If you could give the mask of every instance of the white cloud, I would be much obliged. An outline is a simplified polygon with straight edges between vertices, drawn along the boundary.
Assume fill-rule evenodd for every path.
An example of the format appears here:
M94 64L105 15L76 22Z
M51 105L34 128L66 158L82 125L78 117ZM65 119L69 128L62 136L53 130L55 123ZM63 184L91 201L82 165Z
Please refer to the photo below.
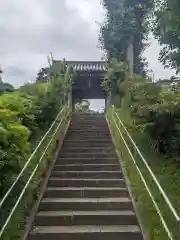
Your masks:
M12 83L13 85L18 86L30 80L35 78L37 71L47 63L47 56L51 51L54 57L59 59L66 58L70 60L99 60L102 55L100 49L96 47L98 44L99 26L95 23L103 21L103 11L100 2L102 0L30 0L6 0L4 1L0 1L0 63L4 71L4 80ZM172 71L165 71L157 59L159 50L158 44L153 39L152 46L145 53L150 63L150 68L152 68L156 76L156 78L170 76Z
M0 62L4 70L4 75L5 81L9 81L16 86L35 78L38 69L42 67L47 61L47 55L52 51L54 57L59 59L66 58L70 60L99 60L101 57L100 49L96 47L98 43L98 30L95 21L99 21L102 12L99 0L84 1L84 3L80 0L73 1L67 0L30 0L32 1L18 0L14 1L10 0L6 0L4 3L0 2Z

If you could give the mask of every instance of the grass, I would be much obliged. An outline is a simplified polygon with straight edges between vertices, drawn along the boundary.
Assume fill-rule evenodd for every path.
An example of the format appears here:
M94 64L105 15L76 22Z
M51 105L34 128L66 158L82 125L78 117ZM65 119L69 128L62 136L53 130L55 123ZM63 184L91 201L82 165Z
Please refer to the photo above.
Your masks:
M153 171L171 202L177 211L177 214L180 210L180 171L179 167L173 160L168 158L153 151L153 150L147 135L136 129L132 119L128 113L121 110L118 110L120 118L124 122L126 127L134 140L143 154L146 160ZM142 182L130 156L121 138L118 133L117 129L113 121L112 116L110 111L108 116L115 139L117 147L122 157L122 161L127 173L127 175L131 183L131 187L133 196L137 206L138 211L141 217L143 225L148 235L149 239L156 240L164 240L169 239L162 225L152 202ZM125 139L128 143L135 159L142 172L151 191L165 219L170 230L173 234L176 239L177 236L178 228L177 223L158 190L148 173L141 160L135 152L132 147L126 136ZM126 135L121 128L124 137Z
M15 212L8 225L1 239L4 240L17 240L21 239L27 222L27 220L32 208L32 206L37 198L40 188L43 179L47 171L49 164L52 159L54 152L56 149L57 140L64 138L65 130L67 124L69 119L67 114L65 120L62 124L60 128L57 132L53 140L38 169L27 189ZM39 150L33 159L31 164L27 168L22 178L18 183L12 192L9 200L5 204L1 212L1 225L7 217L8 213L11 211L12 207L15 203L28 179L36 165L45 149L48 143L52 137L61 119L59 119L52 129L47 137L41 146Z

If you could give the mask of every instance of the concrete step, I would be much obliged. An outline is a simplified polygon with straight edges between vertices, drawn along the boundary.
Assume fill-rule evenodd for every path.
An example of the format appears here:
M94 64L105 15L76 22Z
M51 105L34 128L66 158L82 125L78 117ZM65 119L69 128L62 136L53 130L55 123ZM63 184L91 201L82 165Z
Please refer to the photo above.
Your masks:
M69 135L70 134L78 134L76 133L81 134L87 134L85 135L91 134L89 135L94 134L98 134L96 135L101 134L110 136L110 133L108 129L106 128L102 129L102 130L98 128L99 129L96 129L92 130L92 128L90 129L85 128L83 130L80 125L79 129L75 130L71 129L70 128L67 134Z
M106 123L105 117L104 116L102 117L86 116L80 116L82 117L77 116L79 117L72 118L72 122L74 125L75 122L79 122L77 123L82 122L84 123L89 122L96 122L94 123L102 122Z
M92 135L81 135L75 134L73 135L68 135L66 136L66 140L69 140L67 141L71 140L74 141L72 140L76 141L74 140L81 141L88 141L93 139L97 141L105 141L103 140L108 141L110 141L111 140L112 142L111 137L99 135L94 136Z
M111 137L110 133L99 132L95 131L85 132L77 132L79 131L75 132L71 131L72 132L68 132L67 137L71 137L76 136L76 138L78 133L78 137L80 136L86 138L84 137L93 138L99 137L104 138L109 138Z
M142 236L130 197L119 161L104 115L74 114L68 131L62 146L61 150L53 168L34 220L34 227L26 240L47 240L51 239L56 240L120 240L143 240Z
M86 226L82 225L84 226L61 226L46 227L48 226L35 227L31 233L28 238L28 240L47 240L51 239L56 240L85 240L83 239L90 240L121 240L119 239L126 240L142 240L142 236L139 227L135 225L114 225L110 226L98 225Z
M108 130L107 126L103 126L89 125L82 125L82 124L78 126L70 126L69 130L72 131L76 131L76 132L78 131L83 132L87 132L85 131L90 132L95 131L100 132L104 132L109 133L109 128Z
M64 178L76 178L93 179L99 179L103 178L110 179L114 179L123 178L123 173L119 171L54 171L54 169L51 173L51 177Z
M69 144L69 143L76 144L80 144L80 145L85 142L89 144L94 144L98 145L105 144L110 144L114 146L112 142L112 141L111 137L110 139L103 139L99 140L95 139L91 139L85 140L87 139L81 140L75 140L71 139L67 140L65 137L64 143Z
M124 179L92 179L74 178L53 178L51 177L48 182L48 187L107 187L125 187L125 183Z
M63 226L84 225L110 225L114 224L121 225L119 224L126 225L135 225L137 224L137 220L135 215L134 212L130 211L74 211L68 210L70 211L42 211L38 213L35 219L35 225L38 226Z
M80 146L74 147L63 146L61 150L61 154L68 153L68 154L73 153L90 153L94 154L98 153L98 155L102 153L103 154L108 153L108 155L110 154L114 154L114 150L116 150L112 147L90 147L92 148L88 147L83 147L79 145Z
M87 120L85 121L73 121L70 123L70 127L78 127L78 128L82 126L93 126L102 127L106 127L107 129L107 123L104 119L103 121L101 120L102 121Z
M104 152L101 153L97 152L87 152L89 153L83 152L81 152L77 153L79 152L72 153L74 152L69 152L65 151L67 152L60 152L60 153L59 157L62 158L66 158L64 157L71 158L93 158L91 159L96 158L101 158L105 159L110 158L117 158L117 156L116 152L113 151L112 153Z
M67 165L63 164L62 165L60 164L55 164L54 168L52 169L57 171L61 170L59 171L95 171L93 170L98 171L119 171L120 169L120 165L118 164L65 164Z
M65 140L63 144L63 148L64 146L67 147L75 147L73 148L80 146L84 148L85 147L90 147L88 148L93 147L113 147L114 149L114 146L112 142L113 141L108 140L110 141L105 141L103 142L102 140L98 142L99 141L95 141L91 140L90 141L84 140L79 141L73 140Z
M105 210L133 210L133 207L131 202L129 198L115 198L109 197L111 198L43 198L41 202L39 207L39 211L54 211L63 210L84 211Z
M109 130L107 126L107 123L101 123L91 122L87 123L89 122L85 123L81 122L80 124L78 123L74 124L70 124L70 125L69 129L72 130L84 130L88 129L89 130L91 129L104 130L108 131Z
M53 187L49 187L45 190L44 197L47 198L78 198L82 197L89 198L100 198L115 197L113 198L120 197L128 197L129 195L127 188L113 187L107 188L109 187L103 187L105 188L99 187L59 187L57 188Z
M92 158L94 159L90 158L58 158L56 162L57 166L59 163L60 165L63 164L103 164L101 163L107 164L111 163L112 164L118 164L119 162L118 158L117 157L115 158L104 159L102 158Z
M106 122L104 115L103 117L94 118L90 117L87 118L83 116L83 120L82 122L84 123L91 120L91 119L95 120L93 119L97 120L95 121L97 124L98 121L103 122L107 123ZM71 123L74 124L75 122L79 122L80 119L82 119L82 117L77 116L79 117L74 117L73 115Z
M70 133L71 131L76 132L80 132L78 131L83 132L102 132L109 133L109 129L108 131L107 126L101 127L103 126L99 127L101 126L93 126L91 125L87 126L89 125L83 126L82 125L78 127L73 126L69 128Z
M108 126L103 126L87 125L84 126L82 125L78 126L71 126L69 129L70 133L71 131L74 132L99 132L110 133L108 128L106 127Z
M73 134L67 134L66 139L69 140L75 140L79 141L80 140L84 140L86 141L90 139L95 139L100 141L105 140L110 140L111 138L111 136L104 135L100 134L93 134L95 133L89 134L80 134L77 133Z
M102 129L107 131L109 130L107 126L107 123L104 122L102 125L102 123L98 123L94 122L93 124L84 122L85 123L77 124L79 123L73 124L74 123L70 124L70 125L69 129L71 130L72 129L78 130L90 128L98 128L96 129L100 130Z
M70 145L63 146L61 150L62 151L66 150L67 151L75 151L80 152L78 151L83 152L83 151L85 152L89 151L93 152L106 151L111 152L113 151L114 153L115 149L114 146L97 146L97 145L93 147L89 148L91 147L85 147L80 144L75 146L74 145L68 146Z

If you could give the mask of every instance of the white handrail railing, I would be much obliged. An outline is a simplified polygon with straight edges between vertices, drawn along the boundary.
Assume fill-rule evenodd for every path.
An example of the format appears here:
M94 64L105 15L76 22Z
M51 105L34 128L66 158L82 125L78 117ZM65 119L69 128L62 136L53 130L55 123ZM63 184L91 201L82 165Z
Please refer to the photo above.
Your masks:
M170 240L174 240L173 235L169 229L161 211L158 206L154 198L140 169L137 164L135 159L125 139L122 132L121 132L120 128L117 123L117 119L120 125L124 130L126 134L133 146L136 151L140 157L144 165L148 171L151 177L159 191L165 202L174 216L180 230L180 219L175 209L171 203L169 199L164 191L161 186L151 169L136 144L130 135L128 131L121 120L114 107L113 106L112 114L112 118L117 129L131 158L132 159L134 164L147 191L150 197L159 216L161 221L164 228L167 233ZM179 233L178 231L179 236L178 236L180 240L180 231Z
M12 191L15 186L21 177L28 166L31 162L33 158L37 152L39 148L42 144L45 139L56 123L59 117L64 110L65 108L64 106L60 111L56 118L49 129L43 137L33 152L24 166L19 174L16 178L15 180L4 196L1 200L0 203L0 210L2 206L9 195Z
M67 113L65 110L69 107L67 107L66 106L62 108L54 121L51 126L37 146L19 174L15 180L12 185L8 190L2 199L0 203L0 209L8 197L19 180L25 171L35 155L46 138L50 132L57 122L63 112L65 111L64 115L63 115L54 132L44 151L32 172L30 176L20 194L15 204L14 205L0 230L0 238L1 238L12 217L19 204L22 199L23 196L37 170L45 155L58 131L59 130L62 123L65 120Z

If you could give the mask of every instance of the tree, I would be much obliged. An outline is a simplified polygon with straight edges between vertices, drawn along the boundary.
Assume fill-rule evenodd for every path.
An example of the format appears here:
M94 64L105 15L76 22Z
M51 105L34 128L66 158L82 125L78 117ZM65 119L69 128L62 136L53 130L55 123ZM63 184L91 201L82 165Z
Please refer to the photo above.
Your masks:
M0 82L0 93L9 92L10 92L14 91L14 87L10 84L9 83L5 83L1 82L3 83Z
M180 71L180 1L178 0L165 0L161 1L159 0L157 4L157 9L155 12L155 20L153 26L153 32L155 36L163 47L163 48L160 53L160 60L164 65L166 68L170 68L175 69L178 74Z
M86 113L90 111L90 102L87 100L82 100L81 102L76 104L75 107L75 111L78 112L82 112Z
M48 68L41 68L38 73L36 78L36 82L41 83L49 81L48 80Z
M3 82L2 75L3 75L3 71L1 67L0 68L0 94L4 93L5 92L10 92L14 90L14 87L9 83L7 83Z
M149 29L149 16L154 5L154 0L139 0L135 5L134 0L113 0L109 1L107 0L103 0L103 5L107 13L106 20L101 28L101 32L100 41L103 49L105 50L108 60L115 58L121 61L125 61L128 47L130 42L132 42L134 53L134 73L141 73L145 74L145 69L147 65L146 59L142 58L142 53L147 45L143 42L147 37Z

